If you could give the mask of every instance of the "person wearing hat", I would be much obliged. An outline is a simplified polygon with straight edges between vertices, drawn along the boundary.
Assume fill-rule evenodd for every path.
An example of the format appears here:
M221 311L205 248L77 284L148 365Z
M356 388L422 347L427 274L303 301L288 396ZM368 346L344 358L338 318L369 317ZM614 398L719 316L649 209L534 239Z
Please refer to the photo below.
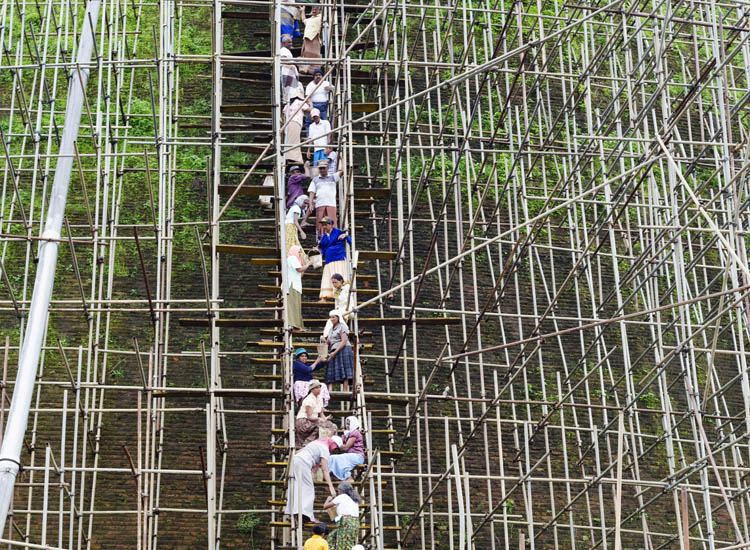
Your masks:
M327 114L329 98L329 93L333 92L334 88L328 80L323 80L323 73L321 69L315 69L313 72L313 81L307 84L305 92L307 99L311 102L313 107L319 110L321 120L328 120ZM305 126L309 136L310 115L308 115Z
M336 227L337 211L337 198L338 190L337 185L343 175L343 171L333 173L329 173L327 161L321 160L319 164L319 174L313 178L307 190L311 201L311 208L315 209L316 220L317 224L317 238L321 237L324 229L322 223L322 219L326 217L330 218L333 222L333 227Z
M301 99L299 92L295 87L288 91L289 97L289 103L284 107L285 122L287 123L284 136L284 141L286 161L303 164L302 150L300 146L301 135L301 131L304 120L304 112L309 110L309 104Z
M289 167L286 188L286 195L287 199L286 204L287 209L291 208L297 198L305 194L305 190L304 186L309 183L310 174L309 167L309 162L306 161L303 165L294 164Z
M343 444L342 438L335 436L311 441L303 448L294 454L290 467L289 483L287 489L287 498L285 514L290 515L302 514L304 520L315 522L314 511L315 492L312 469L319 465L332 497L336 495L328 469L328 461L332 453L338 450Z
M312 140L312 152L308 149L308 160L312 159L313 166L318 166L318 163L325 158L325 149L331 141L331 126L329 121L322 119L320 110L317 108L310 109L310 117L313 119L308 128L308 138Z
M322 16L320 6L312 6L311 12L311 16L307 18L304 6L299 9L299 17L305 27L303 35L303 44L300 57L319 60L321 56L321 50L322 40L321 36L322 26ZM320 64L305 64L300 67L300 72L307 74L316 69L320 68Z
M322 232L316 248L323 255L324 267L321 279L321 283L319 295L319 301L325 302L334 297L334 289L332 281L332 277L336 274L344 274L348 273L346 260L346 243L352 244L351 238L346 232L334 227L335 223L333 219L325 216L321 221Z
M317 380L311 380L309 383L309 394L302 400L295 421L295 448L299 449L312 441L321 437L320 432L321 428L327 433L335 434L338 430L336 426L325 413L324 403L321 396L322 388L321 382Z
M313 373L324 366L325 362L318 358L312 364L308 363L308 351L304 348L298 348L295 352L295 359L293 363L293 378L294 382L293 389L296 403L300 405L301 400L310 393L309 386L313 378ZM322 399L324 407L328 404L330 397L327 387L324 383L321 387L321 391L320 395Z

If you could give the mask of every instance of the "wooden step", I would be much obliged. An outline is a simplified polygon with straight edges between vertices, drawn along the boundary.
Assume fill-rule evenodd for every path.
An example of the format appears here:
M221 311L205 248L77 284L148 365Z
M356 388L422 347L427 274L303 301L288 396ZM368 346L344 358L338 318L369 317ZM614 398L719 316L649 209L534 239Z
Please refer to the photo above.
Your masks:
M272 53L270 50L242 50L240 51L227 51L223 52L223 56L242 56L265 57L271 57ZM378 43L374 41L368 41L370 42L365 42L354 44L350 47L350 51L361 51L377 47ZM290 50L294 58L300 57L301 52L301 47L292 47ZM357 112L371 112L369 111L354 111ZM357 105L357 103L353 103L352 106ZM247 12L239 12L243 14Z
M278 247L268 246L247 245L233 244L217 244L217 251L218 253L232 254L251 255L257 257L274 257L280 254ZM391 261L396 259L398 253L387 251L363 250L358 250L360 260L386 260ZM210 250L210 245L204 243L204 249Z
M273 196L275 192L275 187L259 185L249 185L245 184L239 189L238 195L247 196L255 196L268 195ZM219 185L219 195L232 195L236 189L236 185ZM259 177L263 177L260 174Z
M379 107L378 103L370 102L364 102L360 103L351 103L352 113L371 113L377 111Z
M281 375L275 374L254 374L253 377L254 379L263 380L279 381L282 379Z
M424 326L440 326L460 324L461 320L459 317L437 317L415 318L410 321L404 317L388 317L378 318L358 318L359 326L399 326L408 324L412 322ZM282 321L278 319L258 319L236 318L231 319L223 318L216 320L217 326L232 327L281 326ZM179 326L208 327L209 323L208 319L194 318L179 318ZM327 319L304 319L305 323L317 326L326 324ZM314 305L332 308L332 303L323 304L316 302L311 302L310 308Z
M263 349L270 349L268 348L277 349L283 349L284 345L284 342L264 341L254 341L252 342L247 342L246 345L252 347L257 347Z
M257 110L271 110L274 106L273 104L259 103L244 103L242 104L222 104L220 107L222 113L241 113L254 112Z
M224 19L243 19L261 21L270 21L270 13L266 10L261 10L257 9L253 11L222 11L221 16Z
M268 292L277 293L281 292L281 287L276 285L266 285L260 284L256 286L260 292ZM378 291L375 289L371 289L359 288L355 291L360 295L368 295L373 296L378 294ZM320 291L320 288L307 287L303 287L303 294L313 294L318 295Z
M274 318L246 318L242 319L224 318L216 319L216 325L222 327L265 327L283 326L283 320ZM208 319L194 318L180 318L179 321L180 326L193 327L200 327L209 326Z
M356 280L359 282L365 281L366 282L376 282L376 275L370 275L357 273ZM306 277L314 277L320 279L320 272L310 271L309 270L302 274L303 278ZM280 277L281 275L280 271L276 270L268 270L268 275L272 277Z

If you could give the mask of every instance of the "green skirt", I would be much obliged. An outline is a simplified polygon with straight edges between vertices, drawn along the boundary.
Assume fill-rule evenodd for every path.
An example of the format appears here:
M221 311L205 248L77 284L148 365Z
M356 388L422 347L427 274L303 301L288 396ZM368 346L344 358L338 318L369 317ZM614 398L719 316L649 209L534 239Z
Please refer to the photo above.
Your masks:
M337 528L329 535L328 539L330 550L350 550L358 541L360 526L360 519L352 516L342 516L337 523Z

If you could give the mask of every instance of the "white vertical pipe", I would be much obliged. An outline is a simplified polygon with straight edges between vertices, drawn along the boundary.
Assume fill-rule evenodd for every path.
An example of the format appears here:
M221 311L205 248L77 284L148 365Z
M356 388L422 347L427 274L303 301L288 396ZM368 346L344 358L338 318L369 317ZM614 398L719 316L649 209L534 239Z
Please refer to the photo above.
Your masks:
M74 70L70 81L63 132L44 230L42 237L49 240L41 241L38 266L32 298L28 325L21 353L19 366L2 446L0 450L0 533L4 530L19 467L21 450L26 429L35 380L48 317L48 310L53 287L61 228L65 209L74 154L74 144L78 136L84 98L84 89L89 77L89 66L94 46L94 34L101 0L91 0L87 3L76 61L80 71L80 80Z
M43 498L42 517L42 522L41 545L44 546L47 544L47 527L49 503L49 479L51 455L51 448L48 443L45 448L45 459L44 482Z

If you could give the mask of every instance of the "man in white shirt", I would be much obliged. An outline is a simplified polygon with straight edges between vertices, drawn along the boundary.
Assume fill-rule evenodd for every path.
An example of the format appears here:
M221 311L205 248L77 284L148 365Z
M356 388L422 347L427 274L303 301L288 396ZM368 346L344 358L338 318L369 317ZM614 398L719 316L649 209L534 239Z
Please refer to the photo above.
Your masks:
M293 89L296 91L299 84L298 71L296 65L286 64L282 64L281 71L281 78L284 91L284 101L288 100ZM285 33L281 38L281 47L279 51L280 57L284 59L293 59L293 55L290 49L292 46L292 37Z
M316 225L317 235L319 238L323 231L321 223L324 217L332 218L334 227L337 227L337 184L340 180L343 172L341 171L328 175L328 161L322 160L319 165L319 175L314 178L308 188L308 193L311 203L311 208L314 208L316 213Z
M318 166L320 161L325 160L325 149L331 141L331 127L329 121L325 120L321 120L319 109L314 108L310 112L313 121L310 125L308 131L308 138L313 140L313 148L314 152L313 161L313 166ZM311 156L310 150L308 151L308 160Z
M323 74L320 68L313 70L313 80L307 85L305 95L310 103L312 103L313 107L319 110L321 120L328 120L327 112L329 96L329 92L333 92L334 88L329 81L322 79ZM305 124L305 131L309 126L311 117L307 116Z

